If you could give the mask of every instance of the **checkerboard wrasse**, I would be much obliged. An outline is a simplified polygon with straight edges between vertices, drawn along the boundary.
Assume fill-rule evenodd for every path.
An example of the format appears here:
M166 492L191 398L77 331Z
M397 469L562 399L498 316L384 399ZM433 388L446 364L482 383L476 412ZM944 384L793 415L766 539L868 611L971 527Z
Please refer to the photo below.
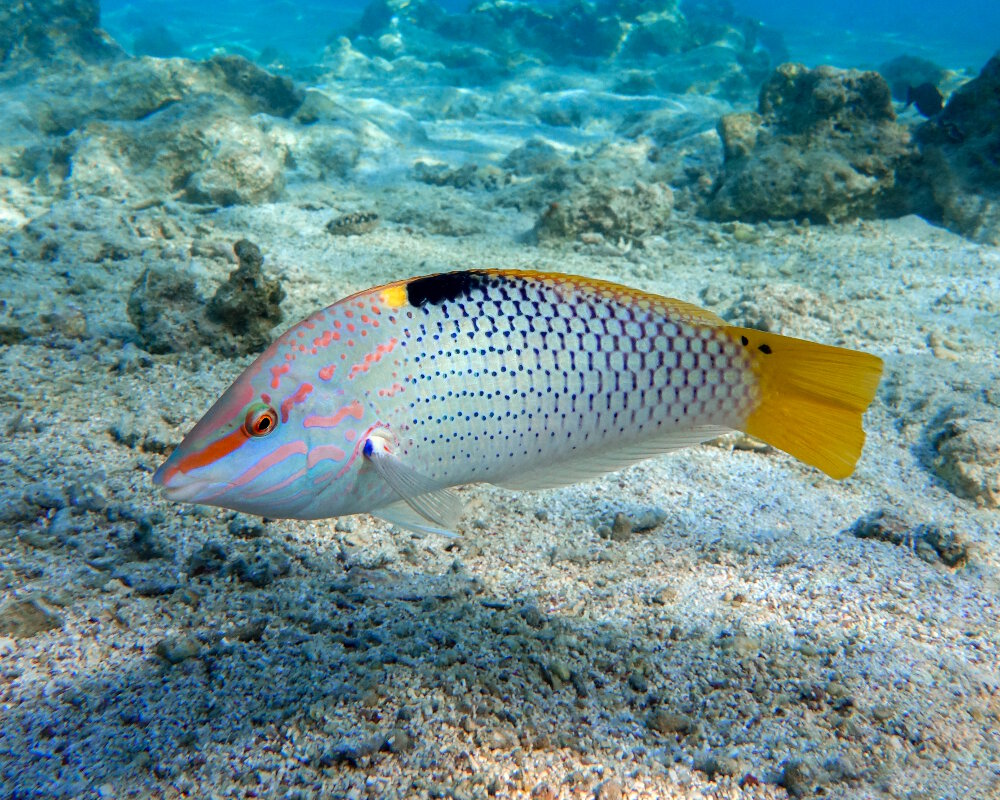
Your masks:
M171 499L219 506L273 518L319 519L367 512L412 529L453 531L463 510L453 486L481 482L522 489L552 488L586 480L668 451L702 442L732 430L744 431L839 479L852 474L865 440L861 417L874 397L883 367L874 355L731 325L694 305L597 280L531 271L471 270L420 277L362 291L313 314L284 333L226 391L155 474L154 480Z

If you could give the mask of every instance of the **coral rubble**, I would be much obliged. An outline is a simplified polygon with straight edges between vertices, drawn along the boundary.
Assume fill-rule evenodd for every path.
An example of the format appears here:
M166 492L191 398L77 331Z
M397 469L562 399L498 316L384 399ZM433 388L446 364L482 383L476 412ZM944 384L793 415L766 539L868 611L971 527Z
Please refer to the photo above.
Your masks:
M252 354L261 351L271 339L273 328L283 320L280 306L285 294L278 281L265 276L262 269L263 259L257 246L246 240L239 240L233 248L240 264L207 302L199 292L194 279L186 274L161 265L145 270L132 288L127 305L128 316L138 332L140 344L153 354L192 352L204 346L224 355Z

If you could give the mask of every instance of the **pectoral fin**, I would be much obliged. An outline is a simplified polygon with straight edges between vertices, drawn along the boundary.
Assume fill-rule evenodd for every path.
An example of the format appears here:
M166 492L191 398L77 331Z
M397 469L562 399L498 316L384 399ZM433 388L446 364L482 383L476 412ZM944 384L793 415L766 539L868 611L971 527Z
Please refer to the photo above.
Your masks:
M381 437L373 436L366 441L362 453L379 475L419 519L413 519L397 508L398 503L374 510L374 514L402 526L424 531L453 532L463 512L463 503L456 493L440 486L437 482L408 466L390 452L388 442ZM420 519L427 523L422 526Z
M414 532L426 534L435 534L451 538L459 538L457 534L452 530L439 527L433 524L404 501L400 501L372 511L372 515L389 523Z

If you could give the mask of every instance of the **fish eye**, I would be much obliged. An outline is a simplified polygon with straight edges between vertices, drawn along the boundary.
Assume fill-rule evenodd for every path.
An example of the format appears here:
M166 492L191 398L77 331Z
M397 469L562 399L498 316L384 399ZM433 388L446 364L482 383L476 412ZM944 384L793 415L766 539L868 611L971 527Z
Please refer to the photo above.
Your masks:
M256 403L248 410L243 425L244 431L251 437L263 437L272 432L277 426L277 414L274 408L262 403Z

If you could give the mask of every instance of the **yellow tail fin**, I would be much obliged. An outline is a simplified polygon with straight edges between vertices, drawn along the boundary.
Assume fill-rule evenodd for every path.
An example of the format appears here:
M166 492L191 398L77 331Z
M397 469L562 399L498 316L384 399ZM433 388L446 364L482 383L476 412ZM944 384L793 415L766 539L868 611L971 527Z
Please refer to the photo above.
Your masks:
M865 439L861 417L874 398L883 368L882 360L871 354L755 330L727 326L726 331L752 351L761 392L760 402L749 416L744 427L745 432L778 448L838 479L850 476L860 456Z

